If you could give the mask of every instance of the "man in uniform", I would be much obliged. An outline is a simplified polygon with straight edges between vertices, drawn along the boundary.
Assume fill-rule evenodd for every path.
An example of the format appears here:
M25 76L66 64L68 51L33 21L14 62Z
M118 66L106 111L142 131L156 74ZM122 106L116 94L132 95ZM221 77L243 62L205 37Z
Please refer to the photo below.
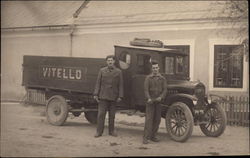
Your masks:
M165 97L167 90L167 85L166 80L159 72L159 66L157 61L152 61L152 73L146 77L144 84L144 90L147 101L146 108L146 112L145 123L143 140L143 144L148 144L150 140L156 142L160 141L159 140L156 136L156 134L158 130L161 119L161 106L160 104L164 97Z
M101 68L98 75L94 92L94 99L99 103L98 108L97 129L97 133L96 131L95 137L99 137L102 135L104 128L105 119L106 113L108 110L109 116L109 135L113 136L117 136L117 135L114 131L114 123L116 108L116 103L120 102L123 97L123 79L121 70L117 68L114 66L115 58L113 55L110 55L106 57L107 66L103 68Z

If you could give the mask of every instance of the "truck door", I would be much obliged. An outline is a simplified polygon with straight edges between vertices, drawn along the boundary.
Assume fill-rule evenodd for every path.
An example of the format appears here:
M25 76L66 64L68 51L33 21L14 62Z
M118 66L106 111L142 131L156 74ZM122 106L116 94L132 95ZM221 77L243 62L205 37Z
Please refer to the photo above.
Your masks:
M135 73L132 78L132 90L133 98L132 96L133 102L133 104L137 106L138 105L145 105L144 85L144 83L146 75L150 74L151 70L151 66L150 62L151 60L151 56L147 54L137 54L136 56Z
M124 89L124 96L123 103L125 103L120 105L128 107L131 105L131 57L130 53L126 51L123 51L119 54L118 59L118 66L122 71L123 75Z

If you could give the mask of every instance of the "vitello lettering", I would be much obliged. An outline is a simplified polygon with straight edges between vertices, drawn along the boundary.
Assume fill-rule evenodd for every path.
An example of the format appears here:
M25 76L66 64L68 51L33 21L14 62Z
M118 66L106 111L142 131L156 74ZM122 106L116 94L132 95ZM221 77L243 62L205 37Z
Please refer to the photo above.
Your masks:
M75 68L70 68L56 67L42 66L40 70L42 71L41 74L42 77L45 78L63 79L70 80L82 80L83 74L83 69Z

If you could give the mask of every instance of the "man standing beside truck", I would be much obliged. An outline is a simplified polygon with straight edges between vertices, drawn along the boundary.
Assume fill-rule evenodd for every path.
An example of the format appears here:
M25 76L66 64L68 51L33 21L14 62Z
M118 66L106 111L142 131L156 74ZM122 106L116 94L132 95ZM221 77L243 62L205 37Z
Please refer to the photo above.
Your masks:
M151 62L152 66L152 73L146 77L144 84L144 92L147 100L146 109L145 125L144 129L143 144L148 144L150 140L156 142L160 141L159 140L156 136L156 134L158 130L161 119L161 106L160 104L164 97L165 97L167 90L167 86L166 79L159 73L159 69L160 69L157 61L153 61Z
M100 137L103 133L106 114L107 110L109 114L109 135L113 136L117 136L117 135L114 130L114 123L116 108L116 103L120 102L123 97L123 79L121 70L115 67L114 64L115 60L115 56L111 55L110 55L106 57L107 66L100 69L97 79L95 88L94 93L94 99L98 102L98 106L97 131L95 135L95 137Z

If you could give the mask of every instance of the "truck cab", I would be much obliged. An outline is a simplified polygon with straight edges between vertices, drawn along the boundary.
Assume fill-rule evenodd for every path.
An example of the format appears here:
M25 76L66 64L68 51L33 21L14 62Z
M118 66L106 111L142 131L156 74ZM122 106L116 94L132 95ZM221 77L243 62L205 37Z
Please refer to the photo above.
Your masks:
M124 79L124 88L125 86L124 94L125 92L124 102L132 108L140 107L141 106L145 106L145 101L146 101L144 93L144 83L145 77L151 73L151 60L156 60L159 62L160 72L167 80L168 86L168 96L178 91L173 85L178 84L188 84L193 85L189 82L188 59L187 54L185 54L180 51L175 49L147 47L137 46L119 46L115 45L115 55L118 61L117 66L122 70ZM185 85L183 90L187 93L191 94L192 92L185 91ZM205 91L205 86L201 83L200 84Z

